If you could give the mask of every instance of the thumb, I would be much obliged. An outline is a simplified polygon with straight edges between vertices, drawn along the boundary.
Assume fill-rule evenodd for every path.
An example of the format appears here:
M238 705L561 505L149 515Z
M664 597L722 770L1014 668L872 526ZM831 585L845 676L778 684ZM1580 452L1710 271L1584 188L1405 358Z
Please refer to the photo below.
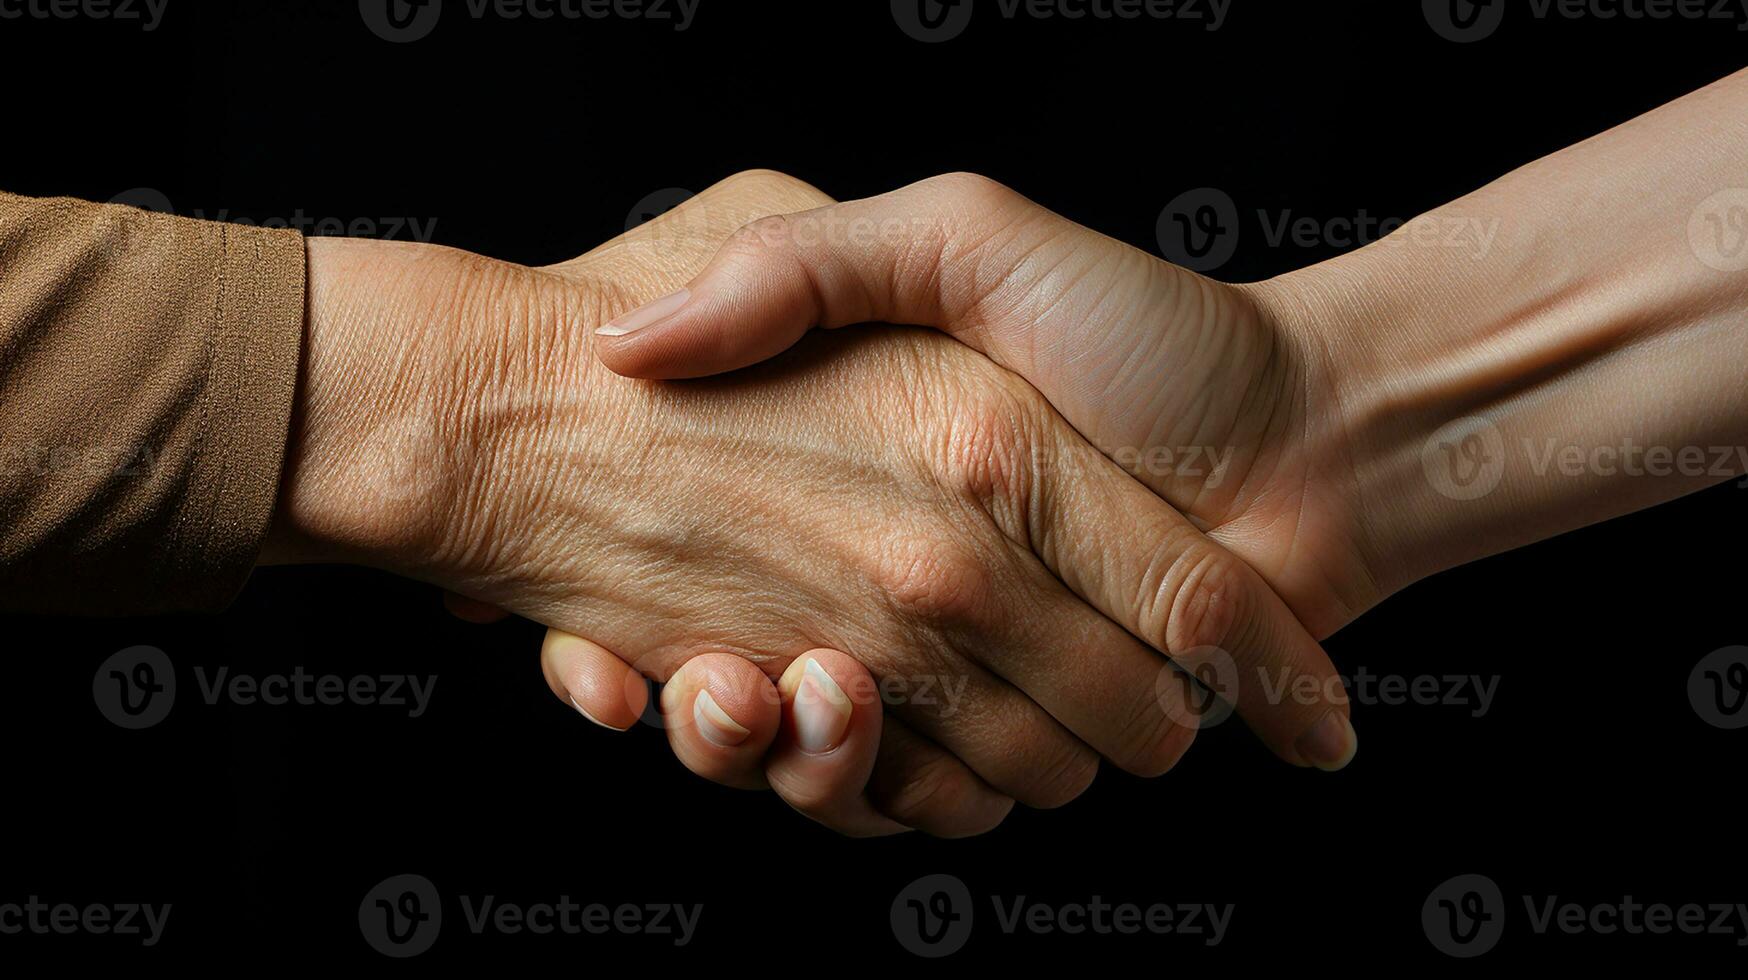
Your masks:
M597 351L603 363L618 374L642 378L698 377L744 367L781 353L815 325L830 328L865 322L885 322L940 328L1024 374L1032 345L1025 337L1010 343L986 333L980 307L1006 284L1050 267L1049 248L1084 248L1088 241L1116 243L1093 234L986 178L956 174L933 178L884 195L756 221L740 229L688 286L619 317L598 330Z

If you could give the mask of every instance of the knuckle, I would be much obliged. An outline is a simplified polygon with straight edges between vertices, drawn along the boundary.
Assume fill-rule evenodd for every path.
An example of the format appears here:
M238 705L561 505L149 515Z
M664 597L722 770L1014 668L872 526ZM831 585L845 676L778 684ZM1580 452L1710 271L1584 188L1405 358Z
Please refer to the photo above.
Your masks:
M939 191L969 207L990 207L1011 203L1020 196L1010 188L998 181L984 175L968 172L953 172L930 178L927 182L933 190Z
M1031 444L1029 412L1017 394L996 385L977 385L962 401L948 423L947 435L943 442L946 470L954 489L980 500L1013 497L1026 489Z
M895 606L908 616L934 623L954 623L981 620L992 604L996 591L989 572L969 551L940 537L917 536L895 538L880 551L873 575L875 583Z
M1218 647L1227 645L1242 614L1249 587L1244 567L1232 555L1205 543L1185 548L1169 566L1140 607L1152 636L1163 640L1165 652L1178 654L1200 647Z
M777 170L764 168L753 168L735 173L717 184L722 190L744 196L752 200L775 202L784 209L813 206L825 198L823 194L803 180Z
M761 190L803 184L798 179L780 171L769 168L750 168L735 173L724 179L721 185L731 187L744 187Z
M793 247L793 219L787 214L771 214L748 222L739 227L730 237L728 247L738 253L750 255L757 255Z

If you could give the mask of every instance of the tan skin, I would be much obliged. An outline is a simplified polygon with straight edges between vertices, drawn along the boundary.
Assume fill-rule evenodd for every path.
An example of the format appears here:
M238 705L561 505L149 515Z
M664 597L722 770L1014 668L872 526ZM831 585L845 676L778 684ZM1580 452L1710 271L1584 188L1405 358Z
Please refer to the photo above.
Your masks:
M1069 222L983 177L949 174L876 198L764 219L737 233L678 301L608 326L600 350L604 364L631 377L685 378L736 368L782 351L809 329L883 321L935 326L1027 378L1085 436L1258 571L1316 637L1326 636L1404 585L1441 569L1659 502L1742 474L1748 442L1748 220L1748 72L1741 73L1530 166L1418 219L1374 246L1263 284L1215 283ZM1190 446L1229 452L1219 473L1157 464Z
M596 365L594 329L698 271L729 230L801 193L785 178L753 174L703 195L706 218L684 213L641 242L634 236L563 265L537 270L433 246L320 239L309 242L310 318L290 456L267 561L352 561L392 570L582 636L655 678L672 678L688 663L752 666L777 679L783 702L744 745L805 756L767 780L801 810L851 834L919 828L949 835L987 829L1011 803L1053 807L1083 791L1103 757L1137 774L1167 770L1194 737L1194 718L1172 701L1166 657L1215 644L1327 687L1334 668L1259 576L1089 446L1026 382L950 339L916 330L844 335L735 378L676 387L623 379ZM1308 759L1304 737L1328 717L1345 730L1345 705L1333 699L1275 704L1255 698L1238 706L1266 743L1289 762L1345 763L1345 758ZM902 688L921 680L956 684L964 699L953 706L901 697L883 720L880 700L855 697L863 669ZM548 643L549 678L575 700L576 670L554 670ZM840 717L809 751L825 717L802 714L809 702Z

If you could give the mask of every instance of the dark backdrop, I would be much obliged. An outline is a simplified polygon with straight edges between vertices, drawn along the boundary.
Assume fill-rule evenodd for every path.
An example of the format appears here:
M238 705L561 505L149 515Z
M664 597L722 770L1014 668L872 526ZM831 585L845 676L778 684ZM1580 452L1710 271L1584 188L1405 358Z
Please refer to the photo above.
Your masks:
M1734 936L1534 935L1520 896L1679 904L1748 901L1739 802L1745 733L1708 725L1688 700L1687 678L1702 656L1748 639L1740 569L1743 491L1732 485L1435 577L1393 598L1327 643L1342 670L1403 678L1477 676L1498 687L1491 704L1359 704L1360 757L1338 776L1280 766L1237 722L1208 731L1168 777L1145 782L1108 769L1083 799L1055 812L1018 811L997 832L969 841L839 839L766 798L720 789L682 771L655 729L614 736L554 701L537 671L539 628L522 620L474 628L448 618L431 588L352 568L265 569L223 615L130 620L8 619L0 718L4 773L0 902L172 903L172 915L156 948L116 936L0 935L0 963L207 958L242 969L335 962L390 967L361 937L359 903L388 875L422 874L445 896L442 936L423 958L534 970L966 968L987 960L1109 973L1294 961L1338 972L1380 964L1418 971L1454 965L1428 940L1422 905L1454 875L1486 874L1505 894L1503 941L1487 958L1673 963L1743 956ZM16 193L159 200L183 214L368 218L386 235L392 219L415 218L442 243L527 262L556 262L620 232L645 196L755 167L781 168L847 198L956 168L991 174L1072 218L1157 253L1160 210L1182 191L1211 185L1237 202L1242 231L1221 278L1258 279L1337 253L1341 243L1271 245L1251 215L1407 217L1732 71L1748 49L1737 20L1538 17L1514 3L1492 37L1461 45L1439 35L1419 2L1233 3L1225 22L1007 19L987 0L959 38L927 45L902 33L887 2L703 3L688 31L649 19L474 19L454 0L427 38L397 45L370 32L356 3L261 5L171 0L158 27L85 17L0 19L0 68L6 76L0 186ZM704 903L698 936L682 949L655 935L471 935L457 897L517 902ZM434 699L423 717L380 706L206 706L193 672L224 666L249 674L435 675ZM1235 905L1227 937L1003 934L991 900ZM92 674L118 649L158 646L177 664L178 704L163 722L140 732L115 727L93 705ZM895 895L924 874L953 874L974 897L973 932L961 953L931 962L904 951L888 918Z

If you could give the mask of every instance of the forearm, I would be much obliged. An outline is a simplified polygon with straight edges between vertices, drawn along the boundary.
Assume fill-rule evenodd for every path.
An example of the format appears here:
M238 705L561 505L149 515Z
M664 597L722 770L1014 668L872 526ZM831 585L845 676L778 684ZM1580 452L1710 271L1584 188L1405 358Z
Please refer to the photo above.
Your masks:
M1438 570L1679 496L1742 473L1748 429L1748 191L1715 195L1748 184L1748 72L1739 74L1531 165L1419 219L1372 247L1270 283L1270 294L1290 294L1336 379L1337 411L1353 447L1364 514L1391 588Z

